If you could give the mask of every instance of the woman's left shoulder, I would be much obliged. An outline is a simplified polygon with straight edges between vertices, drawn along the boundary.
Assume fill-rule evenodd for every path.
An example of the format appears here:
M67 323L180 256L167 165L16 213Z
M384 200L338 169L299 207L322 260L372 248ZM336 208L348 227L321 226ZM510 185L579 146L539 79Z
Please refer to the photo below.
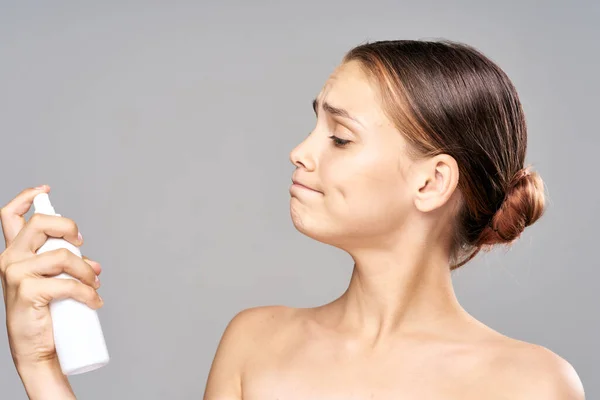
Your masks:
M544 346L511 338L504 337L498 345L496 354L490 366L493 370L492 373L502 376L501 381L506 384L505 389L510 391L514 399L574 400L585 400L583 385L573 365L565 359Z

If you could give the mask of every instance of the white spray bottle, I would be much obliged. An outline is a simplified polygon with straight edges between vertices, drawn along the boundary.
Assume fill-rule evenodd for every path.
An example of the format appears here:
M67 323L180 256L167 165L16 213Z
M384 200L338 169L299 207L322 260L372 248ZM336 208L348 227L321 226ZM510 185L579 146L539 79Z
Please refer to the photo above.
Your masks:
M71 298L52 300L49 305L52 320L55 345L58 358L63 374L68 375L80 374L100 368L109 363L109 356L97 312L86 305ZM45 243L37 250L36 254L60 248L66 248L76 255L83 257L78 247L63 239L49 237ZM47 193L40 193L34 197L34 212L50 215L57 215L51 204ZM55 278L70 279L77 279L65 273L61 273Z

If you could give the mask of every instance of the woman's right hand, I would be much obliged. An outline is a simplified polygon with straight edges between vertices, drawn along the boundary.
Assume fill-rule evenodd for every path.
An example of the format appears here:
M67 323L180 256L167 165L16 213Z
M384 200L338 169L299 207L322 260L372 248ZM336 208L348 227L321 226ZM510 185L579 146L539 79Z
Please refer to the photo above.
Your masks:
M26 222L24 216L31 207L35 196L40 193L49 191L49 186L25 189L0 210L0 220L6 245L5 249L0 255L0 274L6 310L6 323L11 354L17 370L55 361L56 356L50 312L48 305L50 301L55 299L72 298L96 310L102 306L102 301L96 290L99 286L97 276L101 271L100 265L86 257L80 258L66 249L59 249L36 255L36 251L44 244L48 237L61 237L79 247L83 243L76 224L73 220L60 216L45 215L36 213ZM63 272L79 280L52 277Z

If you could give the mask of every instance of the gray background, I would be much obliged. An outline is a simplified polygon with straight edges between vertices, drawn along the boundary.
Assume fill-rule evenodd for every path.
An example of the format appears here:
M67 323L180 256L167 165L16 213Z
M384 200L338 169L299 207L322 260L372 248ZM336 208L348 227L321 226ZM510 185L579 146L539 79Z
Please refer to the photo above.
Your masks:
M510 251L500 249L480 256L452 275L460 302L476 317L504 334L548 347L572 363L582 379L589 399L600 398L597 297L600 277L597 247L600 195L596 176L599 139L597 128L600 58L598 54L600 6L592 1L542 2L424 1L350 1L247 2L241 1L214 4L170 2L0 2L0 170L2 174L0 201L3 205L24 188L44 183L52 185L50 196L57 212L76 220L84 236L83 253L103 264L101 293L106 303L99 313L112 360L108 367L70 379L81 399L201 399L212 358L226 323L242 308L271 304L310 306L330 301L346 289L353 262L347 254L303 236L294 229L289 214L289 184L294 167L288 159L291 149L305 138L316 122L310 103L345 52L365 40L446 38L466 42L482 50L508 73L521 95L529 125L528 160L546 181L550 202L546 216L527 230ZM11 360L5 330L0 331L0 398L26 398Z

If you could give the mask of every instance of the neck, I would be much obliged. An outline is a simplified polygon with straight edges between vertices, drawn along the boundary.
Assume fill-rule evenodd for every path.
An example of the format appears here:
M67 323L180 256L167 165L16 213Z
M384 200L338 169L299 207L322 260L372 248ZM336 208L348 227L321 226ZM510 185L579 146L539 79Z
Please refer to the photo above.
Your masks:
M341 330L357 333L361 337L376 341L398 333L411 333L427 331L439 332L443 326L467 314L458 302L453 289L447 252L429 246L408 241L406 245L393 250L365 249L351 253L355 263L350 282L346 291L330 305L335 311L335 323Z

